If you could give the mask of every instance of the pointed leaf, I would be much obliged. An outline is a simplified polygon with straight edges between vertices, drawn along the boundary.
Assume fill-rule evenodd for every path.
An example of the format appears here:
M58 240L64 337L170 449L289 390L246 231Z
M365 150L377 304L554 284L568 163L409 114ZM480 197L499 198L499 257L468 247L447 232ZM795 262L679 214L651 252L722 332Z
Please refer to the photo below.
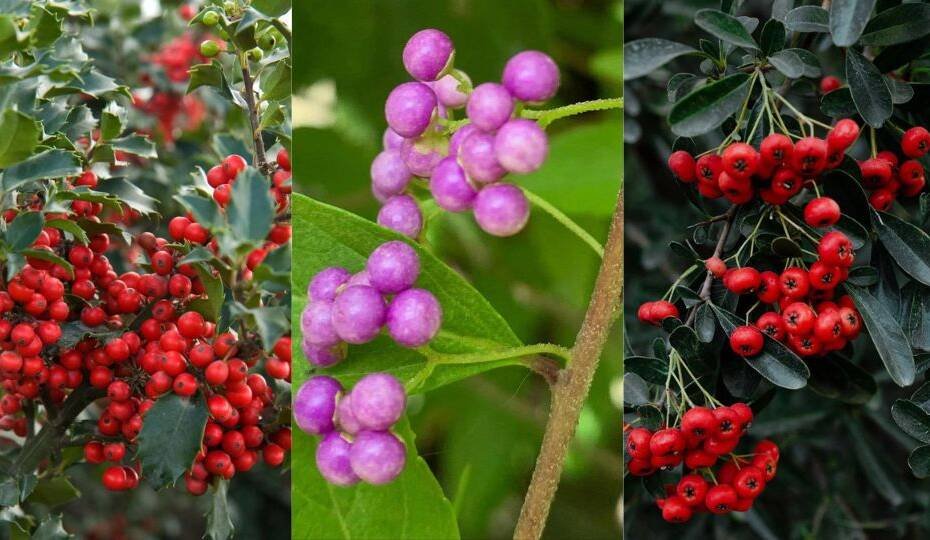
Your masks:
M894 382L900 386L907 386L913 383L916 376L915 361L907 337L896 318L884 304L880 302L865 289L846 283L846 288L860 313L866 328L885 367Z
M196 456L200 450L208 413L203 396L199 393L189 399L172 393L161 397L147 413L143 427L138 437L138 447L137 456L141 463L143 477L155 488L166 487L175 483L193 463Z
M231 199L227 209L227 217L230 228L238 240L258 244L264 241L272 227L275 213L275 206L269 191L270 182L255 169L250 167L239 175L232 188Z

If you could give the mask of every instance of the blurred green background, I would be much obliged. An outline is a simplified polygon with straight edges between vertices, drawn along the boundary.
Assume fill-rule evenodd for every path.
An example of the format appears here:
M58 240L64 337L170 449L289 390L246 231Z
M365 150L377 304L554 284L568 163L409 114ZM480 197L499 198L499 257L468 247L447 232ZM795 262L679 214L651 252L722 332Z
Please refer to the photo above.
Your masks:
M374 220L378 207L370 192L369 164L381 148L384 99L393 87L408 80L400 59L407 37L426 26L443 29L456 43L456 66L466 71L475 83L498 79L507 59L521 49L540 49L552 55L562 70L562 87L550 106L621 94L622 3L617 1L451 0L346 1L295 2L294 149L295 190ZM411 400L410 413L419 448L457 509L463 538L510 538L536 456L548 410L548 392L543 381L521 369L503 369L449 386ZM427 247L471 281L509 322L525 343L549 341L571 346L575 338L599 262L587 246L546 215L535 210L525 231L510 239L495 239L479 231L469 215L445 214L430 224ZM615 538L619 535L620 457L620 335L617 331L604 358L582 418L546 533L548 538ZM551 201L603 242L621 182L621 123L619 114L592 114L558 122L550 127L551 153L545 166L534 174L515 181ZM294 478L294 490L300 490L300 478Z

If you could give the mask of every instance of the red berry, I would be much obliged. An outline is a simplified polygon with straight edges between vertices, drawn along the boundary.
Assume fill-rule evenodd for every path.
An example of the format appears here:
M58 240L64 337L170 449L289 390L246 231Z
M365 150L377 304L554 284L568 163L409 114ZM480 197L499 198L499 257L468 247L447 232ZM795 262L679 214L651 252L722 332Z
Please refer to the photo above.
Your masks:
M700 441L716 433L717 423L712 411L705 407L698 406L687 410L683 415L681 421L681 430L689 442Z
M648 459L651 454L649 443L652 437L652 432L645 428L639 427L631 430L627 435L626 449L628 454L635 459Z
M709 488L705 497L705 506L711 513L718 514L724 514L730 511L732 506L736 504L738 496L735 490L731 485L725 484L720 484Z
M244 157L237 154L233 154L228 156L223 160L222 167L226 174L231 179L233 179L247 167L247 163Z
M737 354L744 357L751 357L760 353L764 343L764 339L760 331L756 328L752 326L741 326L734 329L729 339L731 349Z
M930 132L923 127L919 126L911 128L905 132L902 138L901 145L902 152L908 157L913 158L919 158L924 156L930 149Z
M755 268L747 267L731 269L724 277L723 282L725 287L735 294L739 295L752 292L758 288L761 282L761 275Z
M195 311L187 311L178 318L177 323L178 330L181 335L187 338L198 338L204 336L206 328L206 322L202 315Z
M841 317L837 311L827 311L819 314L814 325L814 337L823 343L830 342L843 336L843 328L841 322Z
M828 265L821 261L817 261L812 264L808 273L811 287L817 290L826 291L832 290L843 281L844 276L840 268Z
M797 173L808 177L817 175L825 169L827 161L828 149L826 141L822 139L814 137L807 137L800 140L796 143L790 160L791 166Z
M808 272L801 268L795 267L789 267L783 271L779 278L779 283L781 294L787 298L797 299L806 297L809 291L810 287Z
M712 411L717 424L713 439L720 441L730 441L738 438L742 432L742 424L739 416L734 410L729 407L717 407ZM751 327L741 327L744 328L751 328L761 340L761 334L755 329Z
M84 457L87 462L93 464L98 464L104 462L106 459L104 455L104 445L98 441L88 441L84 447Z
M755 173L759 166L760 157L758 152L751 145L744 143L735 143L728 146L722 154L723 170L734 178L747 179Z
M893 171L892 164L883 159L875 158L871 158L859 163L863 185L869 189L876 189L888 185L892 178Z
M168 230L170 237L176 241L181 241L185 239L185 231L187 226L191 224L190 220L183 216L179 216L171 219L168 225Z
M103 448L104 455L106 460L112 462L120 462L125 455L125 444L119 442L105 444Z
M831 151L835 150L843 152L851 146L855 142L859 135L860 129L858 125L854 120L848 119L843 119L838 122L828 134L826 139L828 147Z
M130 484L126 470L121 466L112 466L106 469L102 478L102 483L106 489L113 491L122 491L128 489Z
M818 254L821 260L828 264L848 268L854 263L855 256L852 244L848 237L840 231L832 231L823 236L818 246Z
M649 442L649 449L652 456L662 457L680 454L685 448L685 439L680 430L672 428L667 428L658 431L653 434Z
M680 497L690 506L698 506L704 504L704 499L709 488L707 481L701 476L697 474L690 474L682 477L676 487L676 494Z
M760 152L762 161L772 166L780 166L790 161L790 158L793 152L794 145L790 137L778 133L774 133L764 138L760 145Z
M774 442L767 440L763 440L756 444L753 451L754 454L763 454L771 456L776 462L778 461L780 454L778 446Z
M270 444L266 445L263 451L263 459L266 464L271 467L276 467L281 465L285 458L285 452L283 448L271 442Z
M198 385L197 379L190 373L185 372L177 375L173 382L172 388L175 394L180 396L187 397L194 395L197 391Z
M670 155L668 159L668 164L669 168L678 180L684 183L693 183L696 179L696 162L694 158L689 152L682 150L678 150Z
M775 477L777 470L777 459L771 455L771 451L766 453L758 454L754 457L751 464L763 471L766 483L770 481Z
M705 262L705 268L713 275L718 278L722 277L727 269L726 263L719 257L714 257L708 258Z
M821 80L819 85L821 93L825 94L833 91L838 89L843 85L840 79L834 76L824 76Z
M890 209L896 198L895 193L889 189L881 188L872 192L869 198L869 202L872 207L879 211L887 211Z
M758 496L763 490L765 486L765 475L762 470L754 466L745 466L735 475L732 485L734 489L739 497L752 499Z
M807 304L803 302L794 302L786 307L782 313L782 317L788 332L793 335L802 336L809 335L813 330L815 319L815 315L811 307Z
M806 223L812 227L820 228L835 225L839 219L841 214L839 205L830 197L823 196L811 200L804 208L804 218Z
M219 186L227 184L230 180L222 165L216 165L208 170L206 176L208 184L215 189Z
M683 497L677 495L665 499L662 509L662 516L665 521L672 523L684 523L691 519L693 512L690 505Z
M839 307L839 313L844 337L848 339L853 339L860 333L862 324L860 316L855 309L848 307Z
M276 156L276 161L281 168L287 171L291 171L291 162L288 151L285 149L281 149Z
M765 313L757 319L755 326L761 331L770 337L778 341L782 341L784 339L786 332L786 327L782 316L775 312L771 311L766 313Z

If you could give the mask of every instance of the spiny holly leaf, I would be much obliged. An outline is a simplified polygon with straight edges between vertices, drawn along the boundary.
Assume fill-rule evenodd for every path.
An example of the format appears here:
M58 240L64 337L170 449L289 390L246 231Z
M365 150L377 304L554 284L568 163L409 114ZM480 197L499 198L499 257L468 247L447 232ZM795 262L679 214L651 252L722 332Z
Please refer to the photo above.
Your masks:
M400 476L390 484L379 486L361 483L351 487L339 487L326 483L316 468L314 454L317 442L315 438L301 432L295 432L292 461L294 477L301 479L300 488L293 491L293 528L306 538L358 539L369 538L430 538L454 540L460 538L453 509L427 464L416 452L414 435L405 417L395 427L395 433L402 437L406 445L406 466Z
M233 316L245 318L255 326L262 340L263 348L267 351L272 350L277 340L290 330L290 322L288 318L288 307L268 307L246 308L237 303L231 306Z
M687 45L659 38L645 38L625 43L623 50L623 80L631 80L646 75L678 57L691 54L700 54L697 50Z
M913 383L916 373L914 357L906 335L893 314L889 311L888 307L878 300L865 289L847 283L845 288L853 299L879 355L893 381L900 386L907 386Z
M678 101L672 108L668 116L668 120L674 133L682 137L691 137L704 134L718 127L731 115L737 111L745 98L748 90L749 75L744 73L736 73L698 89Z
M33 540L61 540L74 537L66 532L63 526L61 515L49 515L41 522L30 538Z
M36 239L42 231L44 223L43 215L39 212L25 212L18 215L10 224L6 232L6 241L12 251L19 252L31 245Z
M134 210L144 214L157 214L157 200L149 196L137 186L131 183L126 178L110 178L99 182L97 190L102 192L111 194Z
M209 509L206 515L207 521L205 536L211 540L226 540L232 537L235 531L231 516L228 500L228 480L220 479L214 483L212 490L210 505Z
M272 227L275 213L275 205L269 191L269 181L255 169L250 167L241 173L232 187L231 199L227 208L227 218L230 229L237 240L258 245L264 241Z
M311 278L327 266L342 266L353 272L361 271L369 254L382 243L393 240L408 240L402 236L340 209L294 194L293 199L293 226L302 233L294 236L293 258L300 263L292 268L292 289L299 292L292 301L292 320L298 320L306 302L305 290ZM439 353L460 354L499 350L519 346L520 342L508 325L483 296L451 269L417 244L412 244L420 258L421 272L416 285L432 292L443 308L443 323L440 333L429 345ZM424 368L427 359L421 351L398 346L389 337L381 336L368 344L351 348L351 360L326 369L328 373L349 384L370 372L387 371L407 382ZM423 390L440 386L498 367L517 364L517 358L500 361L438 366L425 383ZM300 327L295 325L295 356L300 357Z
M138 447L137 456L142 466L142 474L152 486L157 489L171 485L190 468L200 448L208 414L203 396L199 393L189 399L172 393L159 398L148 412L138 439Z
M3 128L0 132L0 168L6 167L24 160L31 155L32 151L38 143L42 133L41 125L33 118L16 110L6 109L0 116L0 124Z
M184 193L173 197L192 214L197 222L208 229L213 229L222 225L222 216L215 202L211 199L195 193Z
M9 191L29 182L42 179L79 175L82 170L81 164L78 158L74 153L63 150L54 149L42 152L33 156L6 169L2 174L2 186L5 191Z
M207 298L194 300L189 304L191 309L198 312L211 322L219 322L222 311L223 305L226 299L225 288L221 279L216 276L201 264L197 264L195 268L204 288Z
M114 149L145 158L157 158L157 154L155 144L146 137L139 135L131 135L124 137L110 140L109 143Z
M39 481L35 488L27 500L29 503L37 503L49 506L55 506L63 504L80 497L81 493L71 482L66 476L56 476Z

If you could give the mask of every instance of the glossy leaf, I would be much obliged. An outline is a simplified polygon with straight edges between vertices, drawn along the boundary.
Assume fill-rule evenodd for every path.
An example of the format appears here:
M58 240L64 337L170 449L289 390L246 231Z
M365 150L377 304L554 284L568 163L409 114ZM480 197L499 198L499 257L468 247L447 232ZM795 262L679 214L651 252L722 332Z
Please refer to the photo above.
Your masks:
M801 57L793 50L789 49L779 51L769 57L769 62L781 73L790 79L800 78L805 74L805 64Z
M788 30L796 32L805 32L822 33L830 31L829 22L829 13L824 9L818 6L800 6L789 11L785 16L784 23Z
M930 34L930 5L923 3L905 3L888 9L878 14L868 22L860 41L864 46L889 46L909 42Z
M893 106L891 93L883 78L881 73L874 64L865 58L858 52L852 49L847 49L845 67L847 80L853 100L859 113L868 124L876 128L881 127L893 112Z
M890 213L880 213L881 220L875 224L875 226L882 244L901 269L916 280L930 287L930 236L914 225Z
M272 227L275 213L275 206L269 191L269 181L255 169L250 167L241 173L232 187L231 199L226 212L230 229L237 240L258 245L264 241Z
M25 212L18 215L9 225L6 234L6 240L12 251L19 252L28 247L35 241L41 232L44 224L43 214L39 212Z
M730 44L749 49L758 49L758 46L742 23L739 19L721 11L712 9L703 9L696 12L694 16L694 21L696 25L712 35Z
M80 162L74 153L57 149L51 149L35 155L6 169L2 174L2 186L4 190L9 191L29 182L42 179L72 176L79 174L82 170Z
M631 80L644 76L673 60L684 55L694 54L699 52L691 46L659 38L645 38L625 43L623 50L623 80Z
M19 111L8 109L0 113L0 124L3 128L0 132L0 168L6 167L24 160L29 157L36 146L42 133L40 124L33 118Z
M759 40L762 53L766 55L770 55L783 49L786 43L786 30L784 24L777 19L773 18L766 22L763 27Z
M624 358L624 368L626 372L638 374L644 380L650 383L664 386L666 382L668 374L668 362L654 357L638 356L632 356Z
M924 445L916 448L908 455L908 464L915 477L922 479L930 478L930 445Z
M668 118L672 131L677 135L684 137L697 136L708 132L721 125L727 118L738 110L746 97L748 90L749 75L742 73L736 73L698 89L684 97L672 107Z
M829 25L834 44L839 47L848 47L856 43L863 31L875 6L876 0L833 0L830 6L830 16Z
M879 355L892 380L900 386L907 386L913 383L916 375L914 358L907 337L893 314L889 311L887 306L879 301L865 289L846 283L846 290L853 299Z
M137 439L138 447L137 455L142 467L142 475L155 489L172 485L190 468L196 455L200 450L208 413L203 396L199 393L189 399L170 393L159 398L147 413L143 427Z
M893 404L891 410L892 417L897 425L907 434L923 443L930 443L930 414L923 410L920 406L913 402L908 400L898 399Z

